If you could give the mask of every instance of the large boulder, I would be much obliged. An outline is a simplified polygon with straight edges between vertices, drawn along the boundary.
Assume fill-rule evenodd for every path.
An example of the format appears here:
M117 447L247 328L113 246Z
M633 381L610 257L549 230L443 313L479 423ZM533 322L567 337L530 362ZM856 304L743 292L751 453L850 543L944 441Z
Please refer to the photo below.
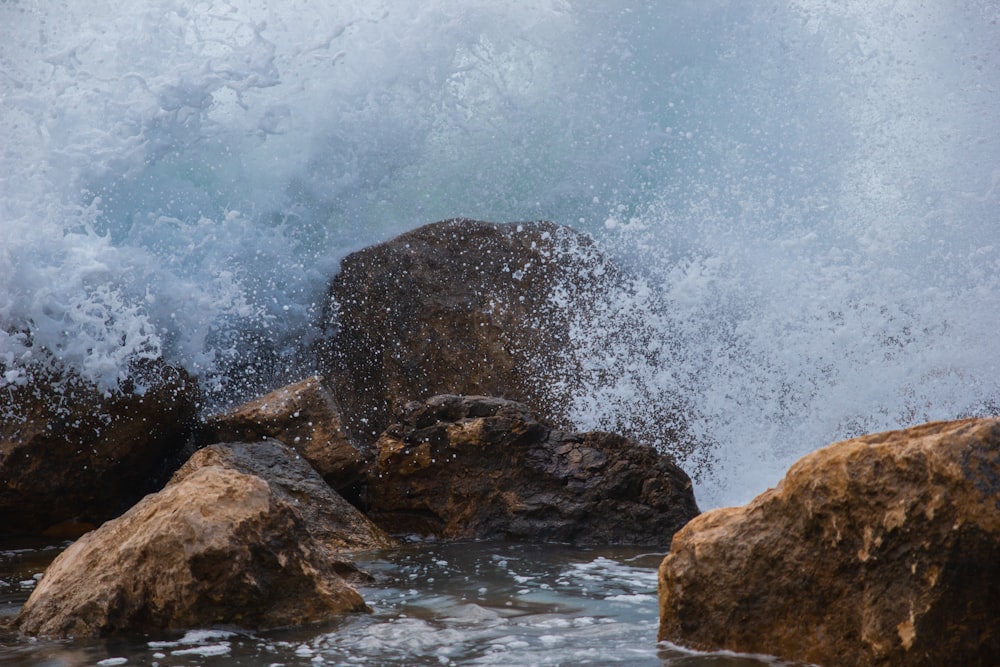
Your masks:
M674 536L672 550L660 567L660 639L700 649L720 649L771 654L828 666L997 665L1000 647L1000 418L930 424L841 442L808 455L794 465L780 484L743 507L714 510L701 515Z
M144 495L160 487L180 461L179 454L191 438L197 419L199 395L196 381L180 369L173 368L158 360L132 365L131 374L116 391L104 392L71 373L38 370L27 384L6 386L0 396L0 536L23 535L72 530L72 524L86 527L121 514Z
M622 436L605 433L572 433L557 431L542 423L525 405L502 399L446 395L408 404L400 422L390 427L377 442L377 466L370 485L370 517L389 531L461 539L497 538L583 544L632 544L669 545L672 534L698 513L689 477L664 454Z
M122 516L81 537L53 562L20 613L15 625L24 634L48 637L96 637L139 634L225 624L252 629L275 628L326 620L345 613L366 610L362 597L340 576L353 570L345 564L345 548L369 548L392 543L344 500L330 502L333 492L322 493L323 481L279 441L211 447L185 464L163 490L145 498Z
M500 224L468 220L451 220L428 225L345 257L330 287L324 315L325 336L319 347L321 368L344 411L349 430L371 444L408 402L446 393L500 396L526 403L560 426L567 426L565 409L580 374L570 352L570 314L579 314L615 277L614 267L597 252L589 238L568 228L545 222Z
M373 458L369 448L360 447L350 439L342 423L341 412L334 398L318 376L314 376L274 391L223 413L206 418L202 439L207 442L257 441L268 438L274 438L293 448L339 493L353 502L357 502L366 471Z

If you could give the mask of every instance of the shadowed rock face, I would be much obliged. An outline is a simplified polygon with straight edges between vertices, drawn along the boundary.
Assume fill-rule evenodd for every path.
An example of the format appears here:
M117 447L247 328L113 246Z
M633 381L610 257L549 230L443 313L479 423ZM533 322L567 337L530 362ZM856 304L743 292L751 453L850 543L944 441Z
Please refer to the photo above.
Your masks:
M712 469L714 444L694 435L687 425L696 411L678 390L652 387L645 374L674 372L672 344L627 305L643 299L643 312L670 306L651 296L644 282L619 270L585 234L547 222L497 223L458 219L430 224L347 256L330 285L321 323L323 334L315 347L319 368L342 410L348 431L364 446L373 443L410 401L442 394L495 396L524 403L555 427L569 429L590 402L600 402L600 429L620 433L652 445L684 461L697 476Z
M568 313L584 309L603 284L610 284L616 273L586 237L567 228L544 222L499 224L467 220L453 220L428 225L348 256L331 284L324 319L327 335L319 349L322 369L344 411L349 429L371 444L407 402L445 393L492 395L525 402L557 425L565 425L565 406L577 372L570 355ZM553 301L558 289L563 302Z
M159 487L177 464L176 457L190 439L196 422L199 394L196 381L185 373L157 361L141 364L119 392L102 394L96 387L77 378L52 372L39 372L28 386L7 388L0 399L0 535L37 535L56 524L74 522L96 524L118 515L144 495Z
M371 484L371 518L391 532L415 533L448 538L496 538L586 544L633 544L668 545L674 532L698 513L688 476L665 456L626 437L605 433L568 433L550 429L522 404L500 399L446 395L408 404L400 422L390 427L377 442L378 460Z
M25 634L49 637L100 637L233 624L252 630L312 623L367 608L361 597L341 576L360 574L346 559L345 549L389 546L394 542L327 487L317 474L289 448L274 440L257 443L234 443L209 447L197 452L161 492L148 496L120 517L83 536L54 561L20 613L15 626Z
M675 535L671 553L660 567L660 639L696 648L767 653L825 665L995 665L1000 654L1000 435L1000 418L930 424L841 442L804 457L791 468L783 481L745 506L705 512Z

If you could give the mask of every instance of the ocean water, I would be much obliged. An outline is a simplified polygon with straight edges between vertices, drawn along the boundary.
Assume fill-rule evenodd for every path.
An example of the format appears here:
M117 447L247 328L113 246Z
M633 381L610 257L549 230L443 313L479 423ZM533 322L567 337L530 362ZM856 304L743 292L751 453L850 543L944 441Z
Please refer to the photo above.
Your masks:
M571 353L594 379L571 406L578 427L628 429L651 419L665 400L682 400L711 465L699 469L695 492L703 509L744 502L771 486L799 456L844 437L932 420L998 412L1000 399L1000 6L993 0L684 0L612 3L595 0L368 0L320 1L190 0L0 0L0 389L27 382L40 347L108 391L115 390L132 359L159 356L196 374L219 403L247 398L312 370L297 351L315 335L324 288L344 254L427 222L459 216L501 221L547 219L586 231L637 279L603 305L602 316L575 322Z
M221 667L234 665L261 667L374 666L399 667L466 665L495 666L620 665L634 667L806 667L798 663L757 655L740 655L727 652L697 653L665 643L657 644L656 568L663 555L634 548L572 549L566 547L493 543L418 543L390 551L361 554L357 562L375 577L371 584L358 588L373 611L346 617L329 624L291 630L253 633L233 628L202 629L122 640L22 642L6 646L0 640L0 664L55 667L146 665L153 667ZM24 599L34 584L32 572L41 567L45 550L23 548L0 552L0 615Z

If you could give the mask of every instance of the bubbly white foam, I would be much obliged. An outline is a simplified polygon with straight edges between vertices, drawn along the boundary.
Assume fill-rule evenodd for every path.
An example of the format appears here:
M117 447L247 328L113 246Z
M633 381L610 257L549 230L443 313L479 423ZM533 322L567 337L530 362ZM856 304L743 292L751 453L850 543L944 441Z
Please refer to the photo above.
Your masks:
M326 282L344 253L418 224L460 215L499 220L546 218L583 228L642 279L606 307L604 319L578 323L575 355L595 380L572 408L580 427L628 427L663 418L662 403L682 401L694 436L713 443L714 469L698 478L702 506L741 502L773 482L796 456L842 436L996 408L1000 274L1000 142L994 128L1000 102L998 8L989 0L964 0L955 6L906 0L887 6L860 1L788 0L651 3L612 7L596 0L323 2L242 0L45 3L0 2L0 386L20 383L42 347L105 389L115 389L131 359L160 356L199 375L221 397L249 396L310 366L292 351L313 333Z

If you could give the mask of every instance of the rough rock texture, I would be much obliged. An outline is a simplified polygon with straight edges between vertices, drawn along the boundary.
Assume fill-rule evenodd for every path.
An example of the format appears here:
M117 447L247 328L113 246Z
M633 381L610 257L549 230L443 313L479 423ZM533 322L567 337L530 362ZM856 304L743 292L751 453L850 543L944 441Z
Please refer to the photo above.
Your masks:
M660 639L696 648L767 653L832 667L842 665L1000 665L1000 419L973 419L955 422L937 423L840 442L804 457L791 468L783 481L745 506L703 513L674 536L673 549L660 567Z
M51 637L97 637L229 624L251 629L273 628L307 623L366 608L360 595L339 576L344 566L326 534L314 535L315 519L304 515L294 495L258 476L215 464L183 470L162 492L148 496L122 516L81 537L54 561L20 613L16 625L23 634Z
M373 549L394 546L396 542L329 487L313 468L291 448L274 439L248 443L220 443L200 449L176 472L169 485L178 484L199 469L210 466L219 466L262 478L271 486L271 493L289 505L297 507L307 531L312 538L332 549Z
M428 225L347 256L331 285L324 317L326 337L319 347L322 368L342 408L350 430L365 442L372 443L407 402L446 393L500 396L526 403L557 425L565 425L565 409L577 370L568 355L569 312L585 308L589 297L615 273L612 266L599 255L588 238L565 227L543 222L499 224L467 220L452 220ZM552 298L557 291L565 298L560 306Z
M364 478L366 468L374 458L367 449L363 450L350 440L342 424L340 411L333 396L323 385L320 377L314 376L275 391L221 414L206 419L205 433L210 442L256 441L266 438L278 439L294 449L339 493L355 502L360 492L358 486Z
M672 533L698 513L688 476L665 456L628 438L606 433L567 433L553 430L541 422L524 405L502 399L445 395L409 404L400 422L390 427L377 442L377 469L371 483L371 518L391 532L417 533L448 538L500 538L585 544L669 544Z
M191 436L197 417L198 390L196 382L182 371L168 367L161 362L148 362L134 371L118 393L101 394L95 387L79 379L50 372L37 372L33 384L6 388L0 395L0 536L39 534L55 524L62 531L66 526L96 524L122 513L145 494L159 487L180 462L176 458Z

